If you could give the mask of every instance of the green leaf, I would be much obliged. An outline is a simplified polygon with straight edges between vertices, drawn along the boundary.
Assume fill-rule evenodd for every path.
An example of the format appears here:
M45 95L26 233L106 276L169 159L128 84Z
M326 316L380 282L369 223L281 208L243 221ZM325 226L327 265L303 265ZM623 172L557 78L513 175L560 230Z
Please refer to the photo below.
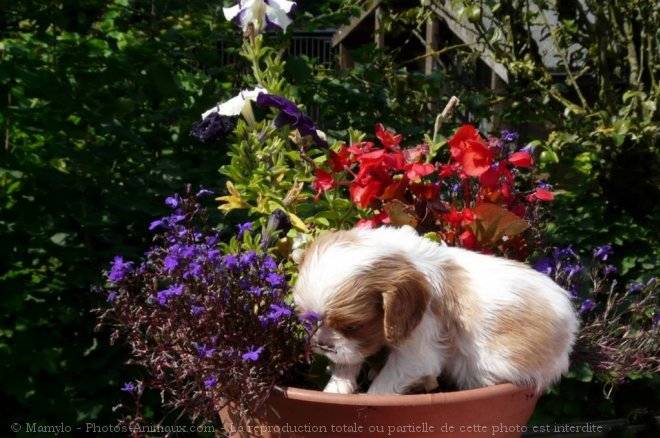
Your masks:
M593 371L590 366L586 363L581 362L573 365L566 374L567 377L576 379L581 382L591 382L594 376Z

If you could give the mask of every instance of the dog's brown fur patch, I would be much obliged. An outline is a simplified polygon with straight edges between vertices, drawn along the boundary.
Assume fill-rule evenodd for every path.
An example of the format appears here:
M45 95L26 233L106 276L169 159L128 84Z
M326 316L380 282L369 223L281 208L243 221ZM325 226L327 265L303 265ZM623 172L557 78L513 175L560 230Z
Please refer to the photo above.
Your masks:
M328 303L325 322L330 327L340 332L346 337L359 340L362 352L366 356L373 354L386 343L394 346L399 345L408 338L413 330L420 322L430 299L430 290L422 274L415 269L413 264L402 255L389 255L376 261L369 272L364 272L354 276L342 286Z
M445 326L447 334L451 339L461 335L469 335L474 332L474 327L481 316L478 303L477 298L472 295L469 283L469 274L464 268L455 263L445 262L442 268L444 273L444 282L441 287L441 295L432 301L431 308L438 321Z
M565 346L569 343L568 331L563 332L552 325L552 321L556 321L557 317L554 310L548 304L536 297L534 291L526 291L521 296L521 303L497 315L490 332L490 338L489 347L506 355L509 360L517 365L518 369L531 370L540 370L554 364L554 360L547 355L566 350Z

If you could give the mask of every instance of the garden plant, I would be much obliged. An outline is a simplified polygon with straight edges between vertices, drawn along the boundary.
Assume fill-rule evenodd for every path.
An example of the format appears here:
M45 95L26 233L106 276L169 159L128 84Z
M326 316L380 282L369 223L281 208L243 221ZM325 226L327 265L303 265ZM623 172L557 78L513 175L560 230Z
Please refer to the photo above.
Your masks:
M0 124L3 136L0 158L2 267L0 282L5 293L0 330L1 394L8 422L47 424L114 423L119 415L123 425L176 422L217 425L219 408L231 400L246 412L259 407L279 384L320 388L324 364L310 354L306 343L316 315L296 316L287 292L296 275L296 259L308 240L328 230L365 226L412 226L432 240L524 261L553 278L572 293L583 323L569 374L541 398L533 421L541 424L626 417L629 422L651 421L658 413L658 226L658 56L659 13L651 1L597 3L433 1L384 16L384 29L416 38L439 6L455 21L473 23L481 46L452 44L434 54L437 69L429 77L411 70L400 49L377 49L370 44L352 51L355 66L342 71L315 65L309 57L284 55L293 31L337 27L359 12L360 1L293 4L287 1L207 2L120 0L85 4L65 0L49 5L30 1L14 3L0 19ZM484 46L509 71L506 93L493 93L472 75ZM539 29L556 47L561 75L544 64L530 29ZM434 130L434 121L453 93L461 100ZM602 41L603 29L614 29L613 39ZM499 124L483 124L495 114Z

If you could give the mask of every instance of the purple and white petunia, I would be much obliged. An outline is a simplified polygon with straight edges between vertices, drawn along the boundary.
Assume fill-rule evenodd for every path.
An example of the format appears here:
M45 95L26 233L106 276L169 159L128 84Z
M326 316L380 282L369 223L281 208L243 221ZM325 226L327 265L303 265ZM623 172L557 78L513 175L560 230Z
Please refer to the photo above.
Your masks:
M318 147L328 148L328 142L320 136L311 118L301 111L295 103L281 96L266 93L262 93L257 96L256 101L257 105L272 107L280 110L279 114L275 119L273 123L277 129L285 125L289 125L298 130L301 136L310 136Z
M219 104L203 113L201 119L205 119L215 112L221 116L232 116L243 115L248 124L253 125L256 123L253 111L252 110L251 102L256 100L259 94L267 94L267 91L259 85L252 90L243 90L236 96L221 104Z
M223 8L223 12L227 20L234 20L246 33L251 23L254 27L254 33L259 34L266 30L277 28L285 32L287 27L292 23L290 16L295 10L297 3L287 0L240 0L237 4L228 8Z

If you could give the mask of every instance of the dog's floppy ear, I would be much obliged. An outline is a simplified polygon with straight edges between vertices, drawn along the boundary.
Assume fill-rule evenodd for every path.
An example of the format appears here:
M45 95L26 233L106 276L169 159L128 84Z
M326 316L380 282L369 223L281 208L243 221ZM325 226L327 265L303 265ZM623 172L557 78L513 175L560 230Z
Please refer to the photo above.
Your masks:
M385 271L388 282L383 287L384 328L386 341L391 345L397 346L407 339L420 322L427 308L430 298L430 290L427 282L424 277L414 266L410 261L403 257L388 257L384 262Z

